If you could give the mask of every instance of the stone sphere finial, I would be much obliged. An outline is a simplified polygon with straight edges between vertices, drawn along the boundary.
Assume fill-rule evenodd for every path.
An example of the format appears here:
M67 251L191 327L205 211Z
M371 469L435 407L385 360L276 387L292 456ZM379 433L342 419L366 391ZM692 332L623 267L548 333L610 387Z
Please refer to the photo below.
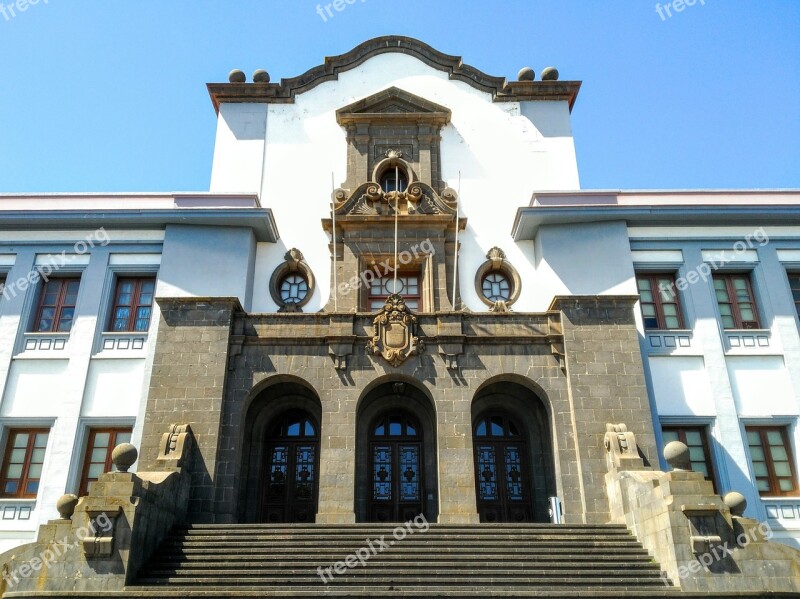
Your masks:
M519 71L517 76L519 81L534 81L535 77L535 71L529 67L524 67Z
M675 470L691 470L690 453L687 445L679 441L671 441L664 448L663 455L668 464Z
M246 75L242 70L238 69L233 69L229 74L228 79L230 83L246 83Z
M725 505L729 508L732 515L735 516L742 516L747 506L747 500L740 492L733 491L726 494L723 498Z
M543 81L554 81L558 80L559 76L558 70L554 67L546 67L542 72L541 77Z
M79 499L75 494L64 494L57 500L56 507L59 514L62 519L67 520L71 519L73 515Z
M262 69L258 69L253 73L252 80L255 83L270 83L270 75L266 70Z
M135 446L129 443L123 443L116 446L112 452L112 461L118 470L123 473L128 472L129 468L135 463L138 457L138 452Z

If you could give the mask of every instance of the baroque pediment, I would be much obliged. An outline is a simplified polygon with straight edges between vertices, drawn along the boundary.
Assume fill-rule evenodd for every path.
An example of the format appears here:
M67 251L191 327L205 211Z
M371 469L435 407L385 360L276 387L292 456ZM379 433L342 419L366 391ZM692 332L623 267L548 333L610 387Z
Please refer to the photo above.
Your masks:
M394 216L397 205L401 216L443 215L456 215L457 192L450 188L446 188L441 196L429 185L419 182L411 183L405 191L397 192L386 192L375 181L360 185L354 192L344 189L336 189L333 196L336 216Z
M445 107L396 87L391 87L357 101L336 111L338 124L343 125L358 122L364 122L413 118L415 122L428 122L432 124L443 125L450 121L451 111Z

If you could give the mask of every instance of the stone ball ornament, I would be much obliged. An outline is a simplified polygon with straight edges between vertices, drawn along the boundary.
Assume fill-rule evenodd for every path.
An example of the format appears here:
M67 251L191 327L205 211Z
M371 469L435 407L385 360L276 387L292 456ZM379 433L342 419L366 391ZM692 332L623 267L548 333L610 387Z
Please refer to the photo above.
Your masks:
M519 81L534 81L535 77L535 73L533 69L529 67L524 67L519 71L517 76Z
M554 67L546 67L542 72L541 76L543 81L555 81L559 79L559 74L558 70Z
M123 473L128 472L129 468L135 463L138 458L138 451L135 446L129 443L123 443L116 446L112 453L112 461L118 470Z
M246 83L246 75L242 70L238 69L234 69L228 74L228 79L230 83Z
M78 503L79 499L75 494L64 494L56 501L56 507L61 519L68 520L72 518L75 509Z
M663 455L668 464L675 470L690 470L691 468L690 453L687 445L679 441L671 441L664 448Z
M730 511L733 516L742 516L747 506L747 501L743 494L732 490L723 497L723 501Z
M252 80L255 83L270 83L270 75L266 70L262 69L258 69L253 73Z

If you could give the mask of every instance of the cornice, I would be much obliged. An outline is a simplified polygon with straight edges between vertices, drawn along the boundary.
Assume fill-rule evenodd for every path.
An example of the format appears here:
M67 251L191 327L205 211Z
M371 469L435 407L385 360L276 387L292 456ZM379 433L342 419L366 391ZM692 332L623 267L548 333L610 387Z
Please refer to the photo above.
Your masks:
M221 103L293 103L296 96L312 89L322 83L338 79L340 73L356 68L372 57L391 52L409 55L436 69L448 73L449 79L466 83L479 91L491 94L493 101L526 101L530 100L549 101L559 100L568 102L571 111L580 87L580 82L568 81L509 82L503 77L492 76L464 63L461 57L445 54L416 39L404 36L391 35L378 37L368 40L346 53L326 58L323 64L315 67L296 77L282 79L280 83L209 83L207 87L216 111Z

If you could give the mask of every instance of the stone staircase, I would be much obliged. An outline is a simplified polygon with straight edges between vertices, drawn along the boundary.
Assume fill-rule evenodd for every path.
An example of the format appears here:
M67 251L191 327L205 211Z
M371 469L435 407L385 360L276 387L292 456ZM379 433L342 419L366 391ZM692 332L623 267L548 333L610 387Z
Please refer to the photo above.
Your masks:
M659 567L624 526L598 525L432 525L426 532L410 523L407 527L372 525L331 526L315 525L195 525L174 530L140 572L136 584L129 587L130 596L187 597L323 597L330 596L363 597L576 597L588 595L611 597L653 597L682 595L663 578Z

